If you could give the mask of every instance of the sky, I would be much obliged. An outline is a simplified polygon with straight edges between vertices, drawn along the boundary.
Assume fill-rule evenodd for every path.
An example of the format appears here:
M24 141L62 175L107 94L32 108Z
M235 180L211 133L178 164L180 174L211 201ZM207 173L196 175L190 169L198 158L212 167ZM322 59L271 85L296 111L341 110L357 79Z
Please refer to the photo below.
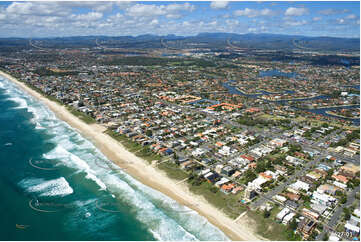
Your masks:
M186 36L191 36L206 32L212 33L221 32L244 34L249 33L265 33L312 36L323 36L360 38L360 2L300 2L296 1L280 2L259 1L255 2L235 1L196 2L192 1L186 2L175 1L143 2L105 2L97 1L77 2L69 1L65 2L23 1L21 2L0 2L0 37L22 37L31 38L97 35L118 36L130 35L134 36L146 34L165 35L172 34Z

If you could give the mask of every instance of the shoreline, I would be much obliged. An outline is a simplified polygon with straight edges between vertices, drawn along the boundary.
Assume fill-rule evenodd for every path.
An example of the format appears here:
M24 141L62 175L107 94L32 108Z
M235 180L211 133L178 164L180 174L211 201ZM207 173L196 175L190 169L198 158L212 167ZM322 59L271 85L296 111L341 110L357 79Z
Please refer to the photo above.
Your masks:
M126 168L127 173L142 183L166 195L179 203L188 207L195 211L200 215L204 217L213 225L219 229L231 240L247 240L256 241L265 239L255 234L255 228L251 228L249 220L246 216L236 222L223 213L218 209L209 203L206 199L199 195L193 194L185 184L180 184L175 180L168 177L165 172L155 168L147 162L129 151L120 143L105 133L106 128L98 124L87 124L69 112L66 107L50 100L29 87L24 83L4 72L0 70L1 75L14 83L20 88L41 102L54 112L57 118L64 121L93 143L110 161L122 168Z

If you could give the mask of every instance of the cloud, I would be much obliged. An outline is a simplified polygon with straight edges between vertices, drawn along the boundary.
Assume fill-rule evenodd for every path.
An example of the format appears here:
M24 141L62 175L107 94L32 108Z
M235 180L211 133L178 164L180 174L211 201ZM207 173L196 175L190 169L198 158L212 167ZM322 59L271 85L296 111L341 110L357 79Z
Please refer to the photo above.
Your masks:
M210 5L211 8L214 9L223 9L227 7L229 3L228 1L212 1Z
M307 21L306 20L303 20L299 21L286 21L285 24L287 26L301 26L307 24Z
M245 8L244 10L238 10L234 11L234 15L239 16L246 16L250 18L256 17L259 16L270 16L274 15L274 12L272 10L268 9L264 9L260 10L254 9Z
M59 16L65 16L71 13L71 9L69 9L65 7L58 4L55 4L51 2L43 2L39 3L35 2L12 2L5 10L7 14L18 15L44 16L48 15Z
M345 24L345 20L342 18L336 20L338 24Z
M103 14L98 12L90 12L86 14L72 15L71 17L76 20L85 21L87 22L94 21L101 19L103 16Z
M351 14L345 17L347 19L355 19L358 17L354 14Z
M183 3L185 4L175 4L163 5L141 4L137 4L126 8L126 14L133 17L149 17L165 15L179 15L180 12L185 11L192 11L196 8L192 5L188 3Z
M312 20L314 21L318 21L322 20L322 17L313 17Z
M349 12L349 10L345 9L334 9L328 8L330 9L326 9L319 11L320 14L325 15L332 15L341 14Z
M117 2L113 2L95 1L80 1L76 2L70 1L66 1L68 2L58 2L56 3L64 7L72 8L76 7L77 8L86 8L96 12L107 12L112 10L113 9L114 3L118 4ZM124 2L125 4L129 4L128 2Z
M304 8L300 8L290 7L285 11L285 15L288 16L300 16L305 15L309 13L308 9Z

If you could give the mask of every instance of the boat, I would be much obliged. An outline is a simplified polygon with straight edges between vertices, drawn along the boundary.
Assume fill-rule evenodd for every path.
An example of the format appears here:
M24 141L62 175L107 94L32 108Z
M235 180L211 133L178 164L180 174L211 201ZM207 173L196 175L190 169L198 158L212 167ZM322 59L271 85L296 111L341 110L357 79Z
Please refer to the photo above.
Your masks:
M9 142L10 143L6 143L5 146L11 146L13 144Z
M29 227L31 225L24 225L16 224L16 228L21 229L25 229Z

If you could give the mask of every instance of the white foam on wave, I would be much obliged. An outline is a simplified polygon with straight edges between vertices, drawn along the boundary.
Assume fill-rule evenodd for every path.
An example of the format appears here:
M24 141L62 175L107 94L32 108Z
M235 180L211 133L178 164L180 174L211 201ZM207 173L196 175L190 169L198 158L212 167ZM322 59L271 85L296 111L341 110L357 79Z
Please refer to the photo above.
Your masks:
M73 193L73 190L67 181L64 177L59 177L61 178L45 181L47 180L42 179L34 178L23 180L19 183L22 187L26 189L27 192L32 193L38 193L40 197L41 196L65 196Z
M126 174L125 177L126 182L139 189L154 203L162 204L159 206L168 211L167 216L175 220L186 230L192 234L197 236L198 239L205 240L218 241L229 240L229 238L221 231L216 227L207 221L207 219L201 216L195 211L186 206L181 205L174 200L168 197L160 192L148 187ZM191 206L200 206L196 203Z
M4 83L2 82L0 82L0 88L4 88Z
M22 108L27 108L28 106L28 105L25 99L18 97L12 97L7 99L10 100L18 104L19 105L13 108L19 109Z
M66 166L78 169L78 170L86 172L87 174L85 177L92 180L99 186L101 190L105 190L106 189L106 185L95 175L95 173L84 160L63 148L61 145L57 145L54 149L49 152L45 154L43 154L43 157L47 159L60 159Z
M118 177L114 175L109 175L103 178L108 187L116 194L125 202L129 204L134 208L135 208L136 218L143 223L146 224L149 230L157 239L164 240L187 240L185 241L194 240L198 240L198 238L183 227L175 220L167 216L163 211L159 209L140 192L135 190L127 183Z

